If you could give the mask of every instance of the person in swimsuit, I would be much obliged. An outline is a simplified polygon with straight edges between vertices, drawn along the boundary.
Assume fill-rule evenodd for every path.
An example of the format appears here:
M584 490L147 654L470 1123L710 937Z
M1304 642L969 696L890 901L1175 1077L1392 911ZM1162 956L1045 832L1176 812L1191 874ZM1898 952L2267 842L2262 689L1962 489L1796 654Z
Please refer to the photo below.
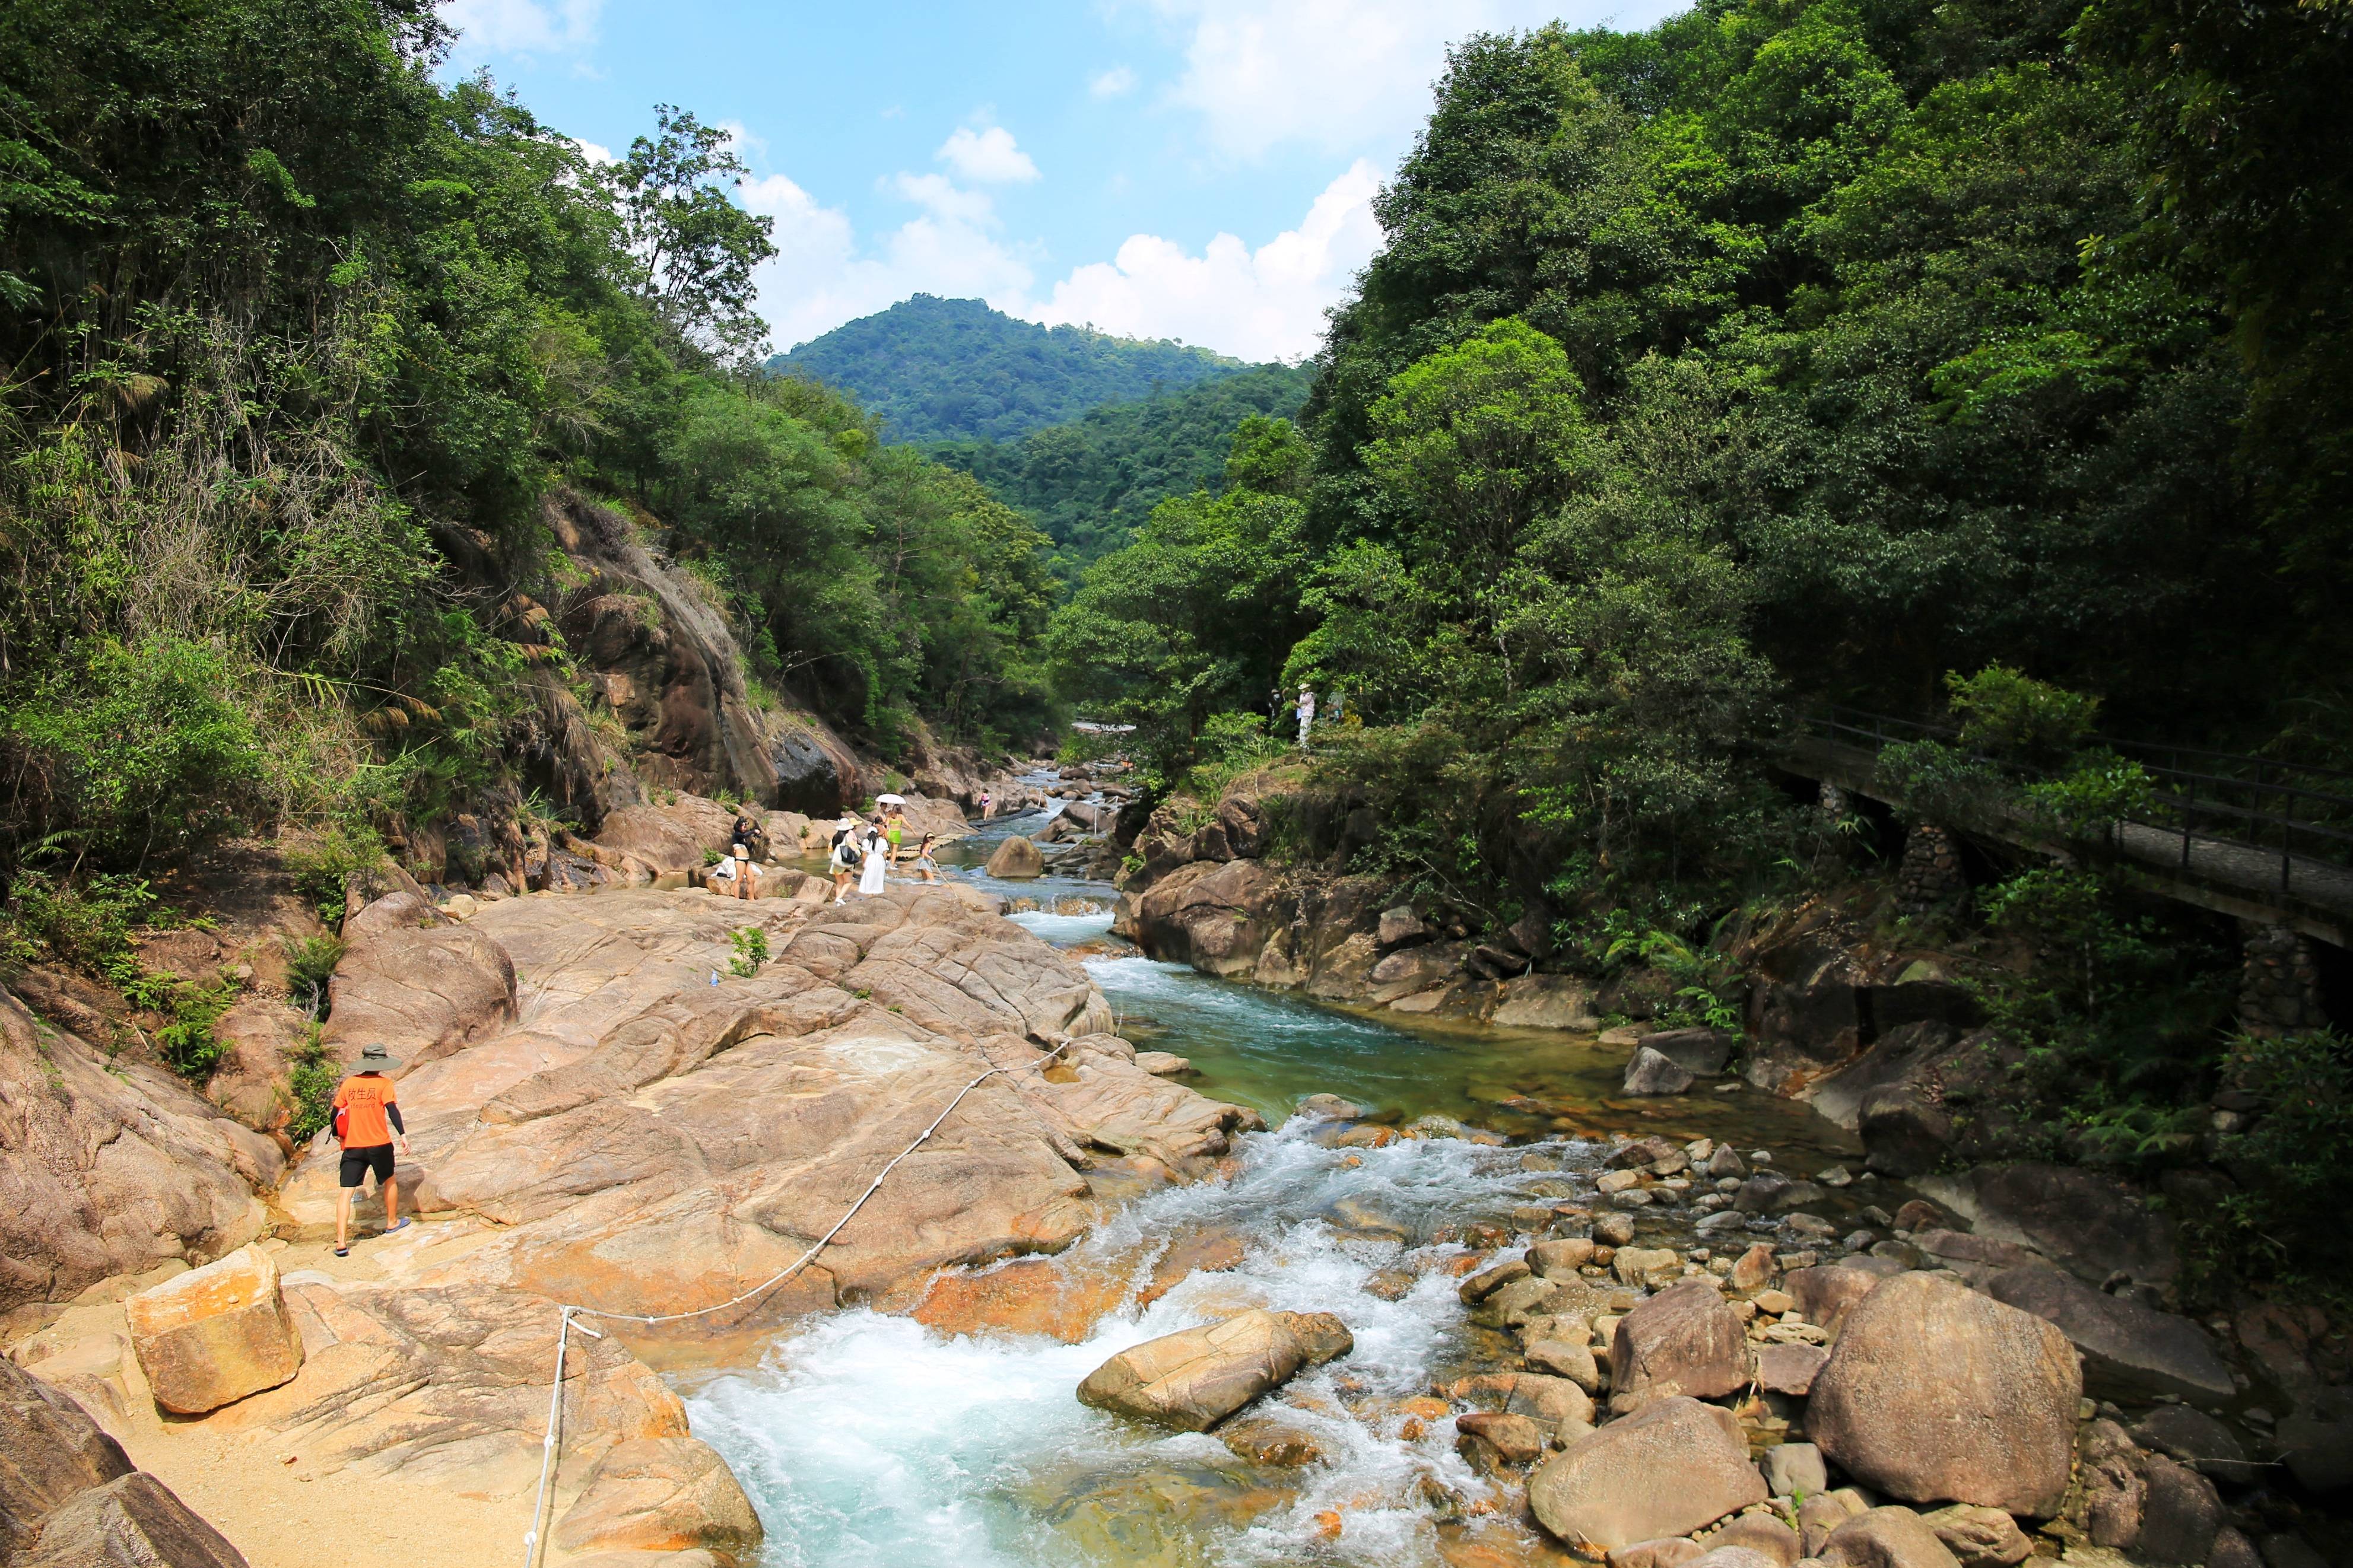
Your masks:
M373 1172L385 1204L385 1235L404 1227L411 1222L397 1215L398 1182L395 1173L395 1147L403 1158L411 1154L393 1082L385 1073L400 1066L382 1043L365 1046L359 1059L359 1073L343 1080L333 1097L334 1121L342 1146L336 1217L335 1257L349 1256L349 1230L353 1194Z
M926 834L918 846L913 869L920 879L925 882L937 882L940 879L940 871L931 849L934 836Z

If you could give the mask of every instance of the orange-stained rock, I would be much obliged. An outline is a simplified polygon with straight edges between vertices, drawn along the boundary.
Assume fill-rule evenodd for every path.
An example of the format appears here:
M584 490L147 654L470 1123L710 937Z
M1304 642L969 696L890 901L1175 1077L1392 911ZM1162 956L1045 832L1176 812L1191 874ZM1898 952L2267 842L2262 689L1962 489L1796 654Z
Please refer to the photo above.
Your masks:
M303 1363L304 1346L281 1296L276 1264L259 1247L249 1246L202 1268L182 1274L128 1299L124 1304L132 1346L158 1405L176 1415L199 1415L292 1380Z
M689 1436L633 1440L617 1445L600 1460L583 1492L556 1525L552 1543L561 1551L705 1552L729 1568L755 1562L765 1531L745 1494L720 1456L705 1443Z
M1244 1241L1238 1234L1224 1230L1212 1230L1178 1237L1155 1262L1149 1281L1136 1293L1138 1306L1150 1306L1195 1272L1224 1272L1239 1267L1245 1256Z
M912 1315L928 1327L951 1335L994 1331L1050 1336L1068 1344L1085 1339L1102 1317L1119 1304L1126 1285L1123 1276L1097 1274L1074 1279L1051 1259L1026 1258L985 1270L947 1272L936 1278Z

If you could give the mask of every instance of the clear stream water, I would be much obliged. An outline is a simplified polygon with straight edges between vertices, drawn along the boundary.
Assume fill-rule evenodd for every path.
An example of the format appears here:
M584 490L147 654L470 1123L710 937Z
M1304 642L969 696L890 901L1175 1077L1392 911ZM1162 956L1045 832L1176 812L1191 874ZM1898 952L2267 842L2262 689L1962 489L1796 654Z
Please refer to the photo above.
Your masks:
M1811 1112L1751 1091L1684 1097L1662 1107L1617 1097L1624 1053L1551 1032L1402 1025L1156 963L1108 942L1110 888L1064 876L1002 885L976 873L995 841L1039 820L1016 817L948 850L955 876L1043 907L1014 917L1050 942L1079 948L1133 1041L1189 1058L1201 1092L1258 1108L1274 1130L1243 1139L1231 1181L1163 1190L1132 1203L1059 1262L1073 1279L1132 1268L1175 1239L1209 1228L1243 1237L1246 1260L1232 1272L1195 1274L1146 1309L1126 1300L1078 1344L1016 1335L945 1336L908 1319L860 1310L834 1314L773 1345L756 1368L705 1379L687 1394L694 1430L727 1456L765 1521L767 1568L1028 1568L1039 1565L1439 1564L1441 1515L1482 1507L1490 1491L1453 1452L1451 1421L1416 1422L1387 1406L1466 1370L1469 1337L1443 1259L1461 1248L1434 1237L1442 1227L1590 1192L1603 1133L1617 1129L1771 1148L1780 1167L1799 1175L1852 1154L1852 1143ZM1207 1435L1161 1435L1078 1405L1074 1386L1117 1350L1253 1305L1339 1313L1356 1336L1354 1354L1294 1380L1275 1409L1314 1436L1323 1458L1301 1469L1261 1469ZM1434 1112L1511 1136L1508 1148L1443 1137L1358 1151L1323 1147L1311 1119L1285 1120L1302 1097L1337 1092L1398 1123ZM1394 1301L1406 1278L1401 1262L1426 1268Z

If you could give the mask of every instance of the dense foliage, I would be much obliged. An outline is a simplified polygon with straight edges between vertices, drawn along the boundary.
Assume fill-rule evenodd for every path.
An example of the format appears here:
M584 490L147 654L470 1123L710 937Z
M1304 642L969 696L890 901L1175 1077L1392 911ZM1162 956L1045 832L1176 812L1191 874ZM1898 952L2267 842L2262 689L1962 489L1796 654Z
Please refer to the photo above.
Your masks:
M1128 542L1162 500L1221 487L1234 433L1250 416L1293 416L1306 398L1313 374L1307 368L1267 364L1146 399L1094 408L1074 422L1037 430L1015 441L945 443L930 448L937 460L973 474L996 494L1031 516L1056 543L1058 567L1070 574Z
M485 80L435 83L443 35L428 0L221 0L199 5L23 0L0 15L0 869L131 870L230 826L295 821L363 847L371 827L440 815L495 784L513 792L537 692L552 680L596 700L532 607L565 586L541 510L559 484L618 503L648 545L712 579L750 628L754 677L879 739L919 714L973 733L1035 722L1044 697L1018 654L1047 611L1042 537L962 476L880 442L874 422L837 395L757 374L765 331L751 309L751 268L769 253L767 225L733 202L737 165L721 132L669 106L617 163L601 167Z
M767 362L772 372L813 379L849 394L881 418L887 437L896 442L1001 441L1074 420L1099 405L1144 398L1240 372L1244 363L1179 342L1124 340L1077 326L1047 327L1015 320L976 300L949 300L920 293L881 312L847 324Z
M2263 171L2265 203L2231 206L2214 149L2243 161L2325 112L2345 31L2327 11L2282 5L2232 15L2191 73L2168 52L2173 13L2120 3L2085 14L1986 0L1934 7L1711 0L1642 34L1558 28L1470 38L1454 52L1428 126L1377 206L1388 239L1335 321L1301 427L1314 455L1282 528L1241 543L1246 576L1244 630L1230 642L1158 584L1205 559L1189 501L1090 574L1056 632L1065 679L1092 700L1162 727L1175 757L1216 711L1264 711L1273 680L1343 691L1365 727L1335 735L1334 761L1451 879L1575 902L1606 886L1620 898L1684 885L1717 906L1790 856L1788 816L1754 763L1793 702L1825 697L1923 713L1942 705L1947 672L2000 665L2098 700L2105 726L2178 741L2331 748L2335 627L2292 613L2298 595L2342 583L2342 565L2306 577L2337 546L2307 503L2327 487L2316 431L2343 429L2342 405L2298 395L2298 433L2266 435L2263 386L2329 374L2286 330L2271 351L2248 337L2253 289L2319 290L2339 312L2341 166L2304 149ZM2219 142L2181 136L2174 115L2224 114L2258 58L2289 73ZM2298 270L2224 234L2226 210L2316 258Z

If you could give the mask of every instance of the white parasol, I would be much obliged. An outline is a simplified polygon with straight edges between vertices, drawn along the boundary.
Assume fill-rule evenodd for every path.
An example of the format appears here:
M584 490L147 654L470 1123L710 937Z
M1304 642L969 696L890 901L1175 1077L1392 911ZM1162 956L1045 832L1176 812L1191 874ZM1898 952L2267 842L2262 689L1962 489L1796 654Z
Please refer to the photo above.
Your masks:
M894 794L882 794L875 797L877 805L904 805L905 801L903 796Z

